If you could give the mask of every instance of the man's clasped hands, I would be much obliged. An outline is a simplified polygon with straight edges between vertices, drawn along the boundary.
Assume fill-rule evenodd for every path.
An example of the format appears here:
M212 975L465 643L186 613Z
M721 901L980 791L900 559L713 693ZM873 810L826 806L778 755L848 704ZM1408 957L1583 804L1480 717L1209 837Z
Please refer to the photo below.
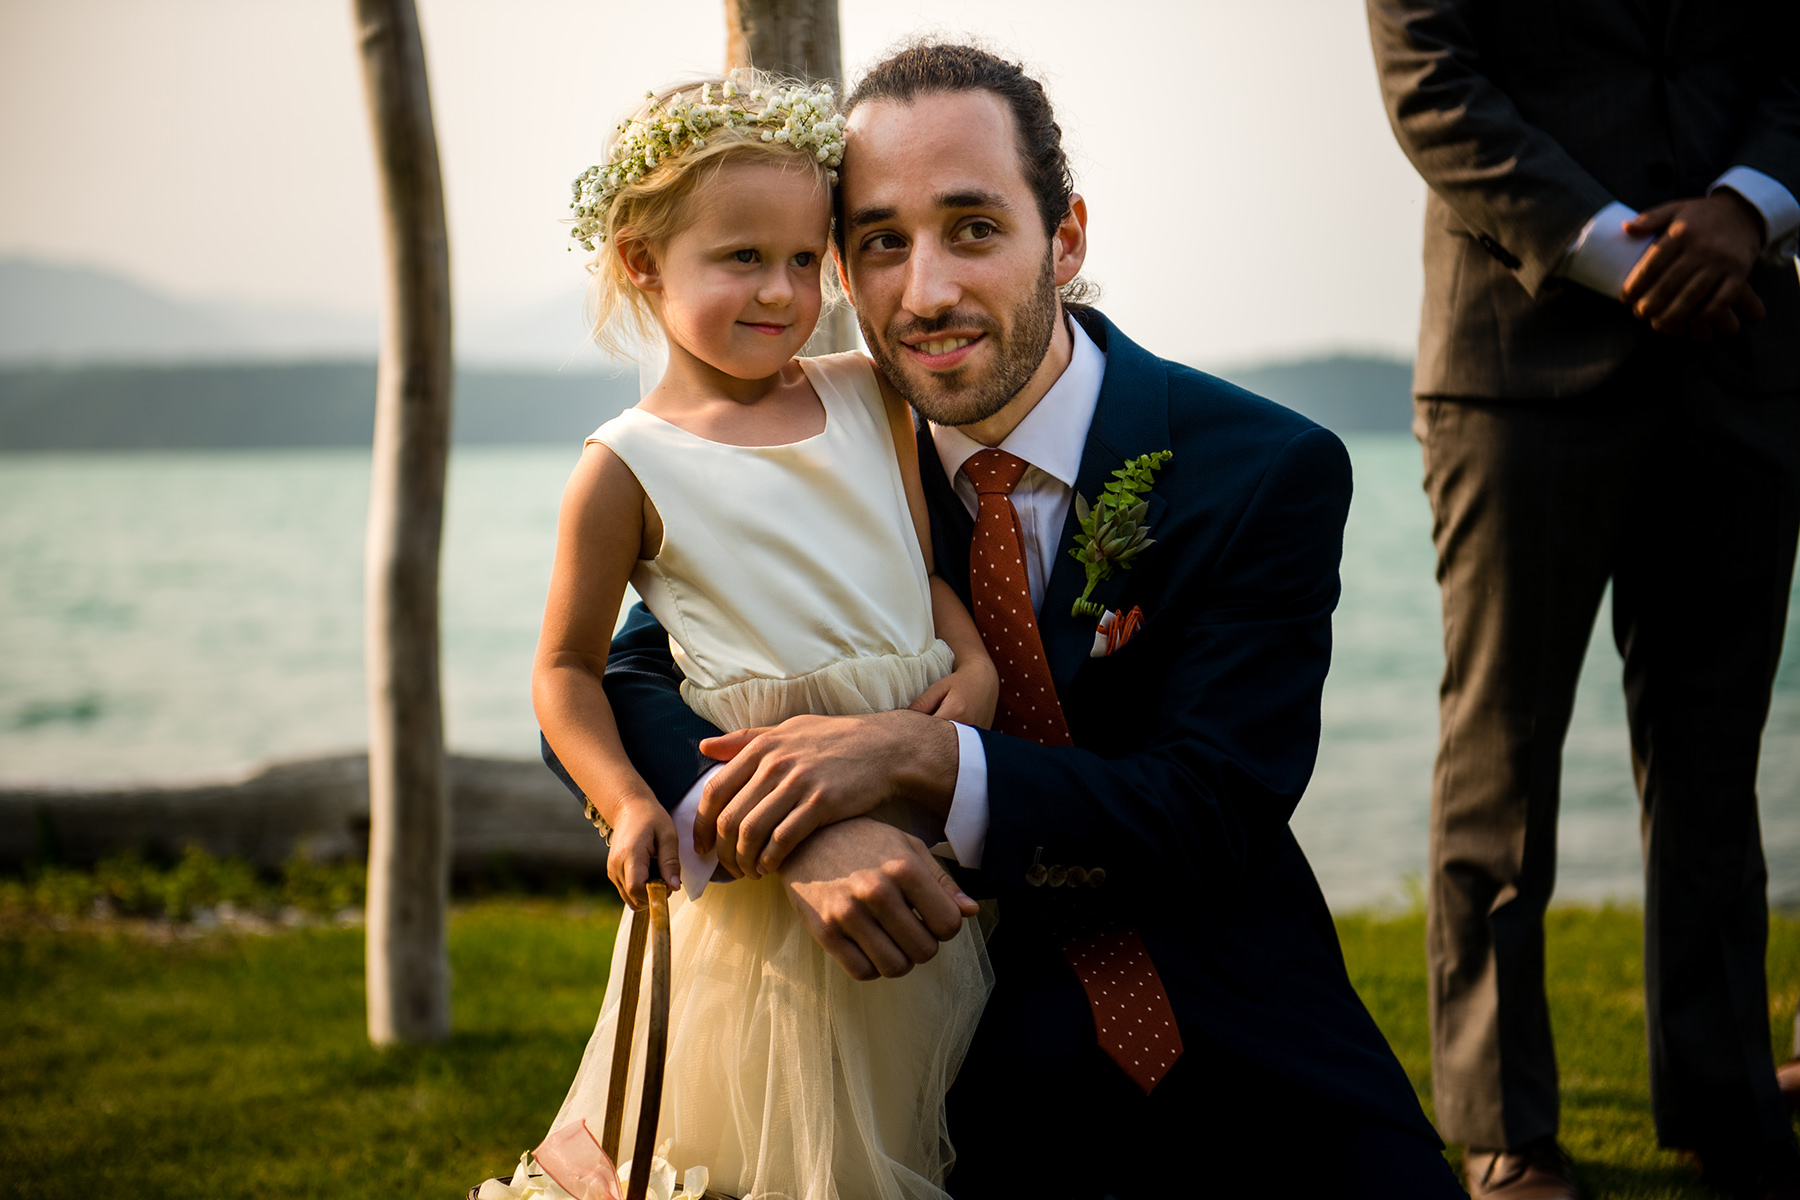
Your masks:
M1766 307L1749 284L1749 275L1765 244L1762 216L1749 202L1727 187L1708 196L1674 201L1650 208L1622 226L1627 236L1656 238L1625 281L1619 297L1632 313L1660 333L1685 336L1702 343L1730 337L1763 321Z

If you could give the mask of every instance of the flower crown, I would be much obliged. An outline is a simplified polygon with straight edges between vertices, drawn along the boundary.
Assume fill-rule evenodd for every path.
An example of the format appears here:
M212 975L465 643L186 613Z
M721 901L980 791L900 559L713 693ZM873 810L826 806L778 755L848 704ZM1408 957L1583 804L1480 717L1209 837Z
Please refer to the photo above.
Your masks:
M574 180L571 205L575 218L571 237L592 252L598 240L605 240L605 216L622 188L639 181L658 164L689 150L706 146L706 134L717 128L760 127L763 142L787 143L799 150L811 150L816 160L826 166L830 181L835 184L845 144L845 117L836 111L831 86L754 89L740 102L741 89L728 79L717 102L712 84L704 84L692 101L678 92L666 101L647 91L650 104L641 114L622 122L606 163L589 167Z

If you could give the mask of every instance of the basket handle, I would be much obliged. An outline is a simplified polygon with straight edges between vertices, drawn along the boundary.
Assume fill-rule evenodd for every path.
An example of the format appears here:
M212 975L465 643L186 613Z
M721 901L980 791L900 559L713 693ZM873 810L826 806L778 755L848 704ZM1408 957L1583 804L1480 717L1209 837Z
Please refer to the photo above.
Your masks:
M616 1164L626 1097L631 1048L646 953L653 941L647 1055L633 1157L634 1169L625 1200L644 1200L650 1175L664 1074L670 997L671 951L667 884L654 878L648 884L648 914L634 914L627 953L604 1118L601 1149Z

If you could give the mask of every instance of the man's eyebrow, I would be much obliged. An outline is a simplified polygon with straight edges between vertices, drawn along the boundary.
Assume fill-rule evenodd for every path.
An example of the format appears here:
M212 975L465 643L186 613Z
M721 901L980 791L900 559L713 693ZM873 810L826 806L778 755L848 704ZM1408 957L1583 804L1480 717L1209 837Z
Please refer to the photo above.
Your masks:
M846 224L853 229L882 223L892 220L897 214L897 209L892 206L866 206L847 215Z
M941 209L991 209L1010 212L1011 206L1003 194L984 190L971 190L941 194L937 197L936 206Z
M984 209L1010 213L1012 206L1002 193L983 190L969 190L944 193L936 197L935 206L943 210ZM884 223L896 218L899 209L890 205L873 205L858 209L847 215L846 223L849 228L860 228Z

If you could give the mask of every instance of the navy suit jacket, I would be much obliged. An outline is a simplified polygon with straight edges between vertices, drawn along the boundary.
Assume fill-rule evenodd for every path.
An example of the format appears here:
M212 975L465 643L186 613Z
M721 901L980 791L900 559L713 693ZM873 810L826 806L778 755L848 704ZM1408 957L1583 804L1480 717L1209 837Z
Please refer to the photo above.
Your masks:
M1020 1038L1019 1055L1040 1054L1045 1044L1092 1044L1093 1026L1080 985L1058 948L1072 925L1117 919L1140 932L1181 1021L1307 1090L1432 1136L1408 1080L1348 981L1330 914L1288 823L1314 767L1351 476L1339 439L1295 413L1197 371L1151 356L1093 311L1077 315L1108 359L1075 490L1091 500L1128 458L1172 449L1148 502L1152 547L1092 593L1107 609L1143 610L1139 634L1108 657L1090 658L1095 620L1070 613L1086 579L1081 564L1059 549L1039 624L1075 746L1045 747L986 731L990 820L982 869L959 876L971 893L999 898L1000 927L992 948L1001 1002L1019 1011L985 1015L978 1039ZM665 803L674 804L708 764L694 744L714 731L684 707L663 632L640 610L619 635L605 683L632 759ZM927 430L920 429L920 455L939 571L967 603L970 515L951 490ZM1031 886L1033 863L1105 870L1101 886ZM971 1061L1005 1062L1006 1046L987 1045ZM1071 510L1061 544L1070 546L1076 520Z

